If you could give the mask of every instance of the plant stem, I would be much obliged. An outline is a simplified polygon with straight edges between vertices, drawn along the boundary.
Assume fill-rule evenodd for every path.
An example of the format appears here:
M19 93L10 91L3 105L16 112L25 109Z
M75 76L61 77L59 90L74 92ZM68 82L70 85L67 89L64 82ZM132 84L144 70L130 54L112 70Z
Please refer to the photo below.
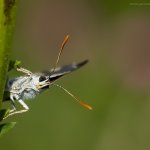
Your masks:
M19 0L0 0L0 105L1 107L2 102L5 85L7 76L8 67L9 63L9 59L11 51L11 46L12 40L16 19L16 11L17 5Z

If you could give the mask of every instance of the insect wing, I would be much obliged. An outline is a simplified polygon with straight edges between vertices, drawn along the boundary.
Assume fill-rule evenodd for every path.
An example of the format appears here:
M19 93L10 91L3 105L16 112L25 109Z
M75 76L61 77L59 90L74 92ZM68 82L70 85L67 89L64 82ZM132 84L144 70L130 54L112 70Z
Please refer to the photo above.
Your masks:
M85 60L79 63L73 63L69 65L64 65L66 66L56 68L54 72L52 68L50 71L46 71L42 72L46 75L49 75L50 79L50 81L54 81L63 76L66 74L71 73L71 72L76 70L85 65L88 61L89 60Z

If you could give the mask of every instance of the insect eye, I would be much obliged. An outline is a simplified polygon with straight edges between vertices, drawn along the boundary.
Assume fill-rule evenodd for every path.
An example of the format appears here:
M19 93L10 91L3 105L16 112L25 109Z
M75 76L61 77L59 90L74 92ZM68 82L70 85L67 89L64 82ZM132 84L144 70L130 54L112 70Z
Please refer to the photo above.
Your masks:
M47 79L46 78L45 76L40 76L39 78L39 82L41 82Z

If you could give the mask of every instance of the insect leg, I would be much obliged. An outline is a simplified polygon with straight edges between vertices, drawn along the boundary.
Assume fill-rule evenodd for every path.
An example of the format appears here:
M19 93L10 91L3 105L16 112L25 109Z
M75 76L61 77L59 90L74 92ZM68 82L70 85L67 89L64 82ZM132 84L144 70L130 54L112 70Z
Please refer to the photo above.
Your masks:
M24 68L17 66L17 71L22 72L30 76L31 74L32 76L32 72Z
M29 110L29 106L28 108L27 103L26 105L24 101L20 99L20 100L17 101L23 106L24 110L28 111Z
M13 93L11 93L10 96L10 100L13 107L14 108L10 110L10 113L16 111L16 105L15 105Z
M29 108L25 103L24 101L20 99L20 100L17 101L22 105L24 109L16 111L16 110L12 112L11 112L3 119L7 119L6 118L16 114L18 114L26 112L30 109Z
M10 110L10 113L14 112L15 110L16 112L16 106L13 100L11 100L11 104L12 102L13 109Z

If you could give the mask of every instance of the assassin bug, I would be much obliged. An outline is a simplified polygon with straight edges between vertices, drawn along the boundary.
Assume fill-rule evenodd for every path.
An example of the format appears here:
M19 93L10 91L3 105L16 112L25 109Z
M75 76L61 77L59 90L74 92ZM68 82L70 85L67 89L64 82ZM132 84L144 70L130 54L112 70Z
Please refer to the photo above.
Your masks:
M29 110L29 108L25 102L25 100L34 98L36 96L42 92L50 88L49 87L51 84L60 88L70 95L72 97L79 103L83 106L91 110L92 110L92 107L86 104L81 101L66 89L63 87L55 83L55 81L66 74L67 74L85 65L88 61L89 60L85 60L79 63L74 63L61 67L57 67L59 60L65 45L67 42L69 38L69 35L67 35L64 40L61 46L55 65L53 69L37 73L33 73L30 71L24 68L18 66L16 70L25 74L24 76L16 77L10 80L8 78L6 85L5 92L9 92L9 99L4 100L6 101L7 100L11 101L13 108L6 117L11 116L13 115L25 112ZM17 110L15 103L17 101L22 105L24 109L20 110Z

